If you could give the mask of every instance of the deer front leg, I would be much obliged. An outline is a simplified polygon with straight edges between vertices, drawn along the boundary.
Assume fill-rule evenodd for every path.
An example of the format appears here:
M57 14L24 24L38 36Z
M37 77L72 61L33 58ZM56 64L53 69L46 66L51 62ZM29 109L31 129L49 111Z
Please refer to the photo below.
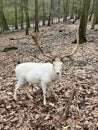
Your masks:
M27 95L29 99L33 99L32 95L31 97L31 92L30 87L27 87L26 90Z
M43 104L46 105L46 89L47 85L43 83L41 83L41 85L43 93Z
M47 87L47 97L49 98L51 94L51 89L49 85Z

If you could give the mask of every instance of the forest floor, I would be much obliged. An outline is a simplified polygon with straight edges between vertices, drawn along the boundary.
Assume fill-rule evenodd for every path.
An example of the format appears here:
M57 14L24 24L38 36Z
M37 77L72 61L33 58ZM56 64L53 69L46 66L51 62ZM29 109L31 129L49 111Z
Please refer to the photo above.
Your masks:
M19 63L30 61L39 62L46 62L48 59L41 54L39 50L30 36L26 36L24 31L5 34L0 35L0 130L98 130L98 30L94 31L89 29L89 24L87 31L87 35L88 42L83 44L84 45L79 45L79 48L76 54L70 59L65 59L64 62L62 78L51 85L51 96L47 100L47 105L43 107L43 101L42 90L38 85L34 86L35 88L30 87L30 91L32 92L33 100L29 99L25 93L24 89L20 89L18 93L18 100L16 101L13 100L13 93L17 80L14 73L15 66ZM53 25L50 27L41 27L40 30L42 34L41 39L42 43L41 45L45 51L54 55L62 55L66 53L70 53L72 49L77 45L70 43L75 40L75 34L74 29L78 27L78 25L69 25L61 23L57 25ZM68 100L72 93L74 87L76 92L71 104L69 108L68 116L66 120L63 116Z

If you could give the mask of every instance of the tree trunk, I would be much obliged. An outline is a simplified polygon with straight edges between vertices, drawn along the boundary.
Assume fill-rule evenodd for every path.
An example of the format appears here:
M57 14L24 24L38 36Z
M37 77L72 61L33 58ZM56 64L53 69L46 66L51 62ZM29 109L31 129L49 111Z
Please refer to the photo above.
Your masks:
M80 19L82 11L83 0L80 0L79 4L80 6L77 10L77 19Z
M96 18L96 23L94 24L98 24L98 12ZM97 7L97 9L98 9L98 8Z
M96 2L96 19L95 24L98 24L98 0Z
M15 29L18 29L18 25L17 12L17 5L16 0L14 0L14 4L15 14Z
M74 17L74 0L73 1L72 6L71 15L70 19L73 19Z
M91 13L89 19L89 21L91 21L93 13L94 13L94 10L95 0L93 0L92 8L91 9Z
M23 0L20 0L20 19L21 29L24 29L23 22L24 22L23 9Z
M95 25L96 24L98 24L98 12L97 12L96 19ZM97 11L98 11L98 0L97 2Z
M2 22L0 18L0 34L2 31ZM1 18L1 14L0 16Z
M28 0L24 0L24 3L25 7L24 5L25 14L26 26L26 35L28 35L28 33L30 25L29 17L28 6Z
M66 0L66 3L65 0L63 0L64 8L64 17L63 22L66 22L67 21L68 9L68 0Z
M91 28L92 29L96 28L95 27L96 21L97 21L98 11L98 0L95 0L95 1L94 14L93 22Z
M39 28L38 23L39 25L38 14L38 0L35 0L35 30L33 31L38 32L39 32Z
M45 25L46 14L45 13L45 0L43 0L43 25Z
M5 18L4 14L3 12L2 17L3 27L3 31L8 31L9 30L7 22Z
M83 4L81 17L80 21L79 30L79 42L82 43L87 42L86 35L85 37L86 33L87 23L88 17L88 13L90 5L90 0L83 0Z
M51 0L50 11L48 22L48 26L52 25L51 24L52 16L53 12L52 14L53 10L53 0Z
M4 15L3 9L3 5L2 0L0 0L0 11L1 23L1 32L6 31L8 31L9 30L8 25L6 19Z
M58 23L60 23L60 8L61 0L58 0Z

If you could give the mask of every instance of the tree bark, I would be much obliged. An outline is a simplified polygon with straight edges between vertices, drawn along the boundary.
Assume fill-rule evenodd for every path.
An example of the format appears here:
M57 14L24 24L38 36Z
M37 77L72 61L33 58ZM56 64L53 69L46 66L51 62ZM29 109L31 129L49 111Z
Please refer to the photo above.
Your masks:
M96 18L96 23L94 24L98 24L98 12ZM98 6L97 9L98 11Z
M45 25L46 14L45 13L45 0L43 0L43 25Z
M25 14L26 26L26 35L28 35L30 24L29 18L28 5L28 0L24 0L24 6Z
M2 0L0 0L0 11L1 23L1 32L6 31L8 31L9 30L7 22L3 11L3 5Z
M89 21L91 21L93 13L94 13L94 10L95 0L93 0L92 8L91 9L91 13L89 19Z
M66 0L66 3L65 0L63 0L64 6L64 17L63 22L66 22L67 21L68 9L68 0Z
M58 0L58 23L60 23L60 8L61 0Z
M18 25L17 12L17 5L16 0L14 0L14 4L15 14L15 29L18 29Z
M38 14L38 0L35 0L35 30L33 31L38 32L39 32L39 26L38 23L39 25Z
M86 35L85 37L86 33L87 23L88 17L88 13L90 5L90 0L83 0L83 4L81 17L80 21L79 30L79 42L82 43L87 42Z
M21 29L24 29L23 23L24 21L23 8L23 0L20 0L20 19Z
M51 24L52 17L53 7L53 0L51 0L50 11L48 22L48 26L52 25Z
M74 17L74 0L73 1L72 6L71 15L70 19L73 19Z
M96 23L94 24L98 24L98 12L96 18ZM98 11L98 8L97 9Z
M93 23L92 24L91 29L94 29L95 27L96 22L97 22L98 10L98 0L95 0L94 13Z
M79 4L80 6L77 10L77 19L80 19L82 12L82 10L83 0L80 0Z

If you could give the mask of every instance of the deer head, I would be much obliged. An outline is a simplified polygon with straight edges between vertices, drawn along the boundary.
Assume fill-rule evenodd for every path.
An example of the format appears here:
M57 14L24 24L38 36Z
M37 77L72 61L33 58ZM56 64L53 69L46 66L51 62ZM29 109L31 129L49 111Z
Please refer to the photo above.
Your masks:
M33 37L32 38L38 47L40 51L41 51L44 56L52 60L52 62L56 75L61 75L62 70L62 66L63 60L65 57L69 57L68 58L75 54L77 52L79 44L79 37L78 32L79 31L75 30L76 38L77 43L76 46L72 51L72 53L65 55L61 56L63 57L55 56L51 55L44 52L45 51L41 48L40 43L41 45L41 39L40 41L41 34L39 33L31 33L29 34Z

